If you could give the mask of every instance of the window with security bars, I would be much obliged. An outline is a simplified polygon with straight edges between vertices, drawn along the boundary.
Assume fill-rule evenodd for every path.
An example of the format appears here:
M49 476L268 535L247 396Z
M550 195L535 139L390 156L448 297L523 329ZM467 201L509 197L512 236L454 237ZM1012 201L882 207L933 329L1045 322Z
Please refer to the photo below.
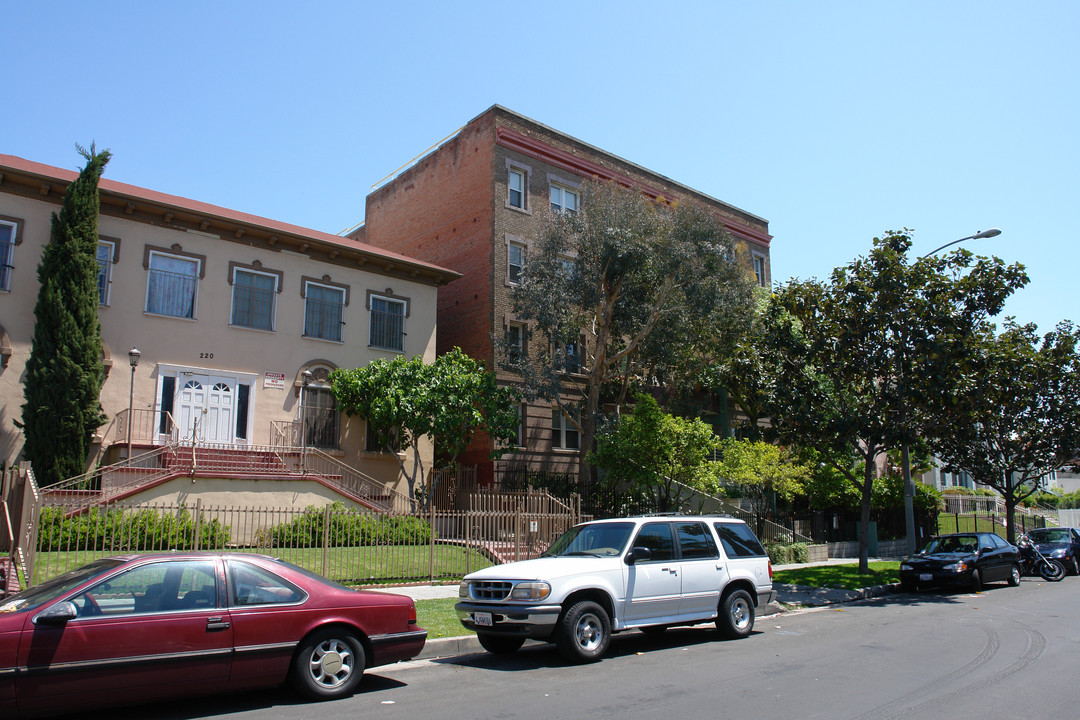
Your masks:
M10 290L11 271L13 267L14 246L16 233L16 224L4 221L0 221L0 290Z
M370 332L369 343L371 347L397 351L404 351L404 344L405 302L372 296L370 314Z
M231 325L270 331L274 330L275 302L277 291L277 277L270 275L237 268L234 273Z
M200 263L196 259L151 252L149 260L146 313L195 319Z
M307 283L305 295L305 315L304 336L309 337L340 342L342 338L344 295L344 289L311 283Z

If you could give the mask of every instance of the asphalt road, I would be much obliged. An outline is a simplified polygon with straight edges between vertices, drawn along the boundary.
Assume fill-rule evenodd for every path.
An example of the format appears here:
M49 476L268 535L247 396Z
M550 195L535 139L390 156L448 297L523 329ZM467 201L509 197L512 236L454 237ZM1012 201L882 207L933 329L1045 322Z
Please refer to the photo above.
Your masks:
M608 659L586 666L567 666L551 646L527 647L509 659L480 654L395 665L370 671L356 697L334 702L305 704L284 690L110 711L97 717L175 719L220 718L260 720L283 718L441 719L552 718L811 718L875 720L914 718L1076 717L1076 669L1080 660L1080 579L1071 577L1056 585L1025 577L1019 589L993 584L980 594L937 592L899 595L760 619L753 637L723 642L711 628L674 629L654 638L635 633L616 636Z

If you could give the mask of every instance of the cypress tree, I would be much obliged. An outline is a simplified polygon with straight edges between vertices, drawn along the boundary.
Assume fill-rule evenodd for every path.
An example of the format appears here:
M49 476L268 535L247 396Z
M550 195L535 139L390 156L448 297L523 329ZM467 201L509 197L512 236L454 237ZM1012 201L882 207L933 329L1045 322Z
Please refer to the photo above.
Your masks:
M26 367L22 413L24 436L23 456L30 461L40 486L48 486L82 473L89 455L92 434L106 420L99 399L104 374L100 325L97 258L99 202L98 182L112 154L107 150L97 153L93 143L89 150L76 146L87 162L77 179L67 188L59 214L52 213L50 238L38 267L39 293L35 308L35 324L30 356Z

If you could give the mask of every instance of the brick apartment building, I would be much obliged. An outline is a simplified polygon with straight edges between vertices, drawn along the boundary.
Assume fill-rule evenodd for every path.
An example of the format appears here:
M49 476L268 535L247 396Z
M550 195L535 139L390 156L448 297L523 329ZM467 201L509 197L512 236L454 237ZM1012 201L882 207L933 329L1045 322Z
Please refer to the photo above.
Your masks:
M589 177L637 188L649 196L697 202L712 209L745 252L748 268L762 286L770 286L769 234L767 221L497 105L468 122L457 134L366 197L365 223L350 236L365 243L426 261L462 274L462 279L439 288L437 353L457 346L497 371L501 382L514 383L515 377L498 369L496 337L525 337L524 326L513 317L511 298L516 280L545 215L552 209L575 209L583 181ZM577 434L547 403L522 406L523 423L518 445L499 462L558 472L573 472L580 449ZM488 460L491 440L480 436L460 459L463 465L478 465L481 484L493 477L494 465Z

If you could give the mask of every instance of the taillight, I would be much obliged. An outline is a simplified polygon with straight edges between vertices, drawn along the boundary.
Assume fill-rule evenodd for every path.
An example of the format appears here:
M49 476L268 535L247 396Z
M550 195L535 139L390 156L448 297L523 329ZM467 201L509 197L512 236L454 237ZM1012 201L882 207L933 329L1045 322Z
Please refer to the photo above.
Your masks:
M771 560L768 563L768 572L770 580L771 582L773 579L773 568L771 564Z
M410 625L417 625L417 613L415 603L410 603L408 623Z

